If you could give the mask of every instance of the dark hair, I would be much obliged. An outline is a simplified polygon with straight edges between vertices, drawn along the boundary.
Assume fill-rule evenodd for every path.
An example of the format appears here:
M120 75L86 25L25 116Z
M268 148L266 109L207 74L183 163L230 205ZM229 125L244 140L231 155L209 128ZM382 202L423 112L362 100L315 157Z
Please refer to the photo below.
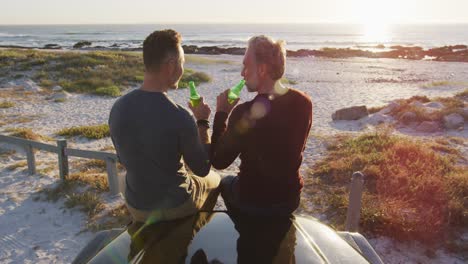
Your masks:
M148 70L157 70L167 57L173 55L178 55L179 53L178 47L181 42L181 35L177 32L171 29L165 29L167 30L155 31L152 33L144 40L143 45L143 57L145 68Z

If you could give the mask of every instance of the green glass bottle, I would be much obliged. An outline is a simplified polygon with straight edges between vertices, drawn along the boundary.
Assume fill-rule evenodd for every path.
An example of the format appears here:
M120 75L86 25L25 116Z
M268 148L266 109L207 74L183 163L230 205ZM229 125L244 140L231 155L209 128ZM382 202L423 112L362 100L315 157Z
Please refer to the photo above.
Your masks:
M196 107L200 102L201 97L197 91L196 88L195 83L192 81L189 82L190 97L190 101L193 107Z
M228 96L228 101L231 105L237 98L238 100L240 93L243 88L245 84L245 80L241 80L239 83L231 88L229 93Z

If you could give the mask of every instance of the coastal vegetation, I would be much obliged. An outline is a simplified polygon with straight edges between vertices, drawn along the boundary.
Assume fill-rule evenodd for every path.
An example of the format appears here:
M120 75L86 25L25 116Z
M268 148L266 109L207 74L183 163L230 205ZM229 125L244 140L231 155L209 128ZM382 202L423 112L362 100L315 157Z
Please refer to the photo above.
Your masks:
M72 137L75 136L82 136L89 139L100 139L111 136L110 135L109 126L106 124L100 124L102 125L82 126L78 126L69 128L65 128L57 132L56 134L60 136Z
M466 225L468 218L468 206L466 198L468 194L468 179L466 159L456 148L453 140L420 141L405 137L393 135L388 129L382 132L363 134L357 137L344 135L332 138L327 143L327 154L307 171L304 190L311 198L315 210L326 215L333 227L343 230L349 194L348 188L352 173L361 170L365 175L365 186L363 195L360 225L361 231L373 235L384 235L400 240L417 240L428 244L441 242L446 244L453 240Z
M144 67L140 52L95 51L83 52L53 52L33 50L5 49L0 51L0 64L3 76L12 76L21 75L19 78L29 77L44 88L51 88L58 85L68 92L83 93L88 93L109 96L119 96L122 91L142 81L144 73ZM186 69L181 81L181 88L185 88L188 81L195 81L197 84L210 81L211 77L205 73L195 71L190 69Z
M15 103L10 101L1 101L0 104L0 108L11 108L15 106Z

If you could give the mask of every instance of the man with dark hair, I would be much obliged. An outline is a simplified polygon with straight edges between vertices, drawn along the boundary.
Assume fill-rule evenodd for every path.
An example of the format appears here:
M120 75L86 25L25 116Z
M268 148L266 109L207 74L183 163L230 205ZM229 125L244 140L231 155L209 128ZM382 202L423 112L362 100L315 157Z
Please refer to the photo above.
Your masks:
M266 36L257 36L250 39L244 58L242 73L249 91L258 93L254 99L234 107L237 103L229 104L227 98L229 89L217 97L217 105L212 138L212 166L218 169L223 169L227 167L240 155L241 162L238 175L223 178L221 185L221 193L228 209L232 211L254 215L289 215L298 207L303 183L299 170L302 160L302 156L311 126L312 120L312 103L310 97L304 93L295 89L283 87L280 82L285 70L286 52L282 42L277 42Z
M141 87L128 93L116 101L112 108L109 119L111 137L120 160L127 170L125 182L125 197L128 209L136 222L178 219L193 214L200 210L209 210L213 208L217 198L220 176L210 171L208 127L208 119L211 113L210 107L201 100L197 107L190 107L193 112L193 116L183 107L173 102L166 93L171 89L176 89L183 73L184 53L181 44L181 35L173 30L154 31L145 40L143 46L143 54L145 69L144 80ZM195 175L187 171L186 165Z

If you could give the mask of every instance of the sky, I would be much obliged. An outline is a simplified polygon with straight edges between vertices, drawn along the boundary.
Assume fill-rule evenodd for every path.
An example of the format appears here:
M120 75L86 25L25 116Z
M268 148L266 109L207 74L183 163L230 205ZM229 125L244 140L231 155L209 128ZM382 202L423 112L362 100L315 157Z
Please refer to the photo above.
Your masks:
M429 23L468 23L468 0L282 0L196 0L69 0L0 0L1 11L0 24L129 24L152 23L358 23L362 24Z

